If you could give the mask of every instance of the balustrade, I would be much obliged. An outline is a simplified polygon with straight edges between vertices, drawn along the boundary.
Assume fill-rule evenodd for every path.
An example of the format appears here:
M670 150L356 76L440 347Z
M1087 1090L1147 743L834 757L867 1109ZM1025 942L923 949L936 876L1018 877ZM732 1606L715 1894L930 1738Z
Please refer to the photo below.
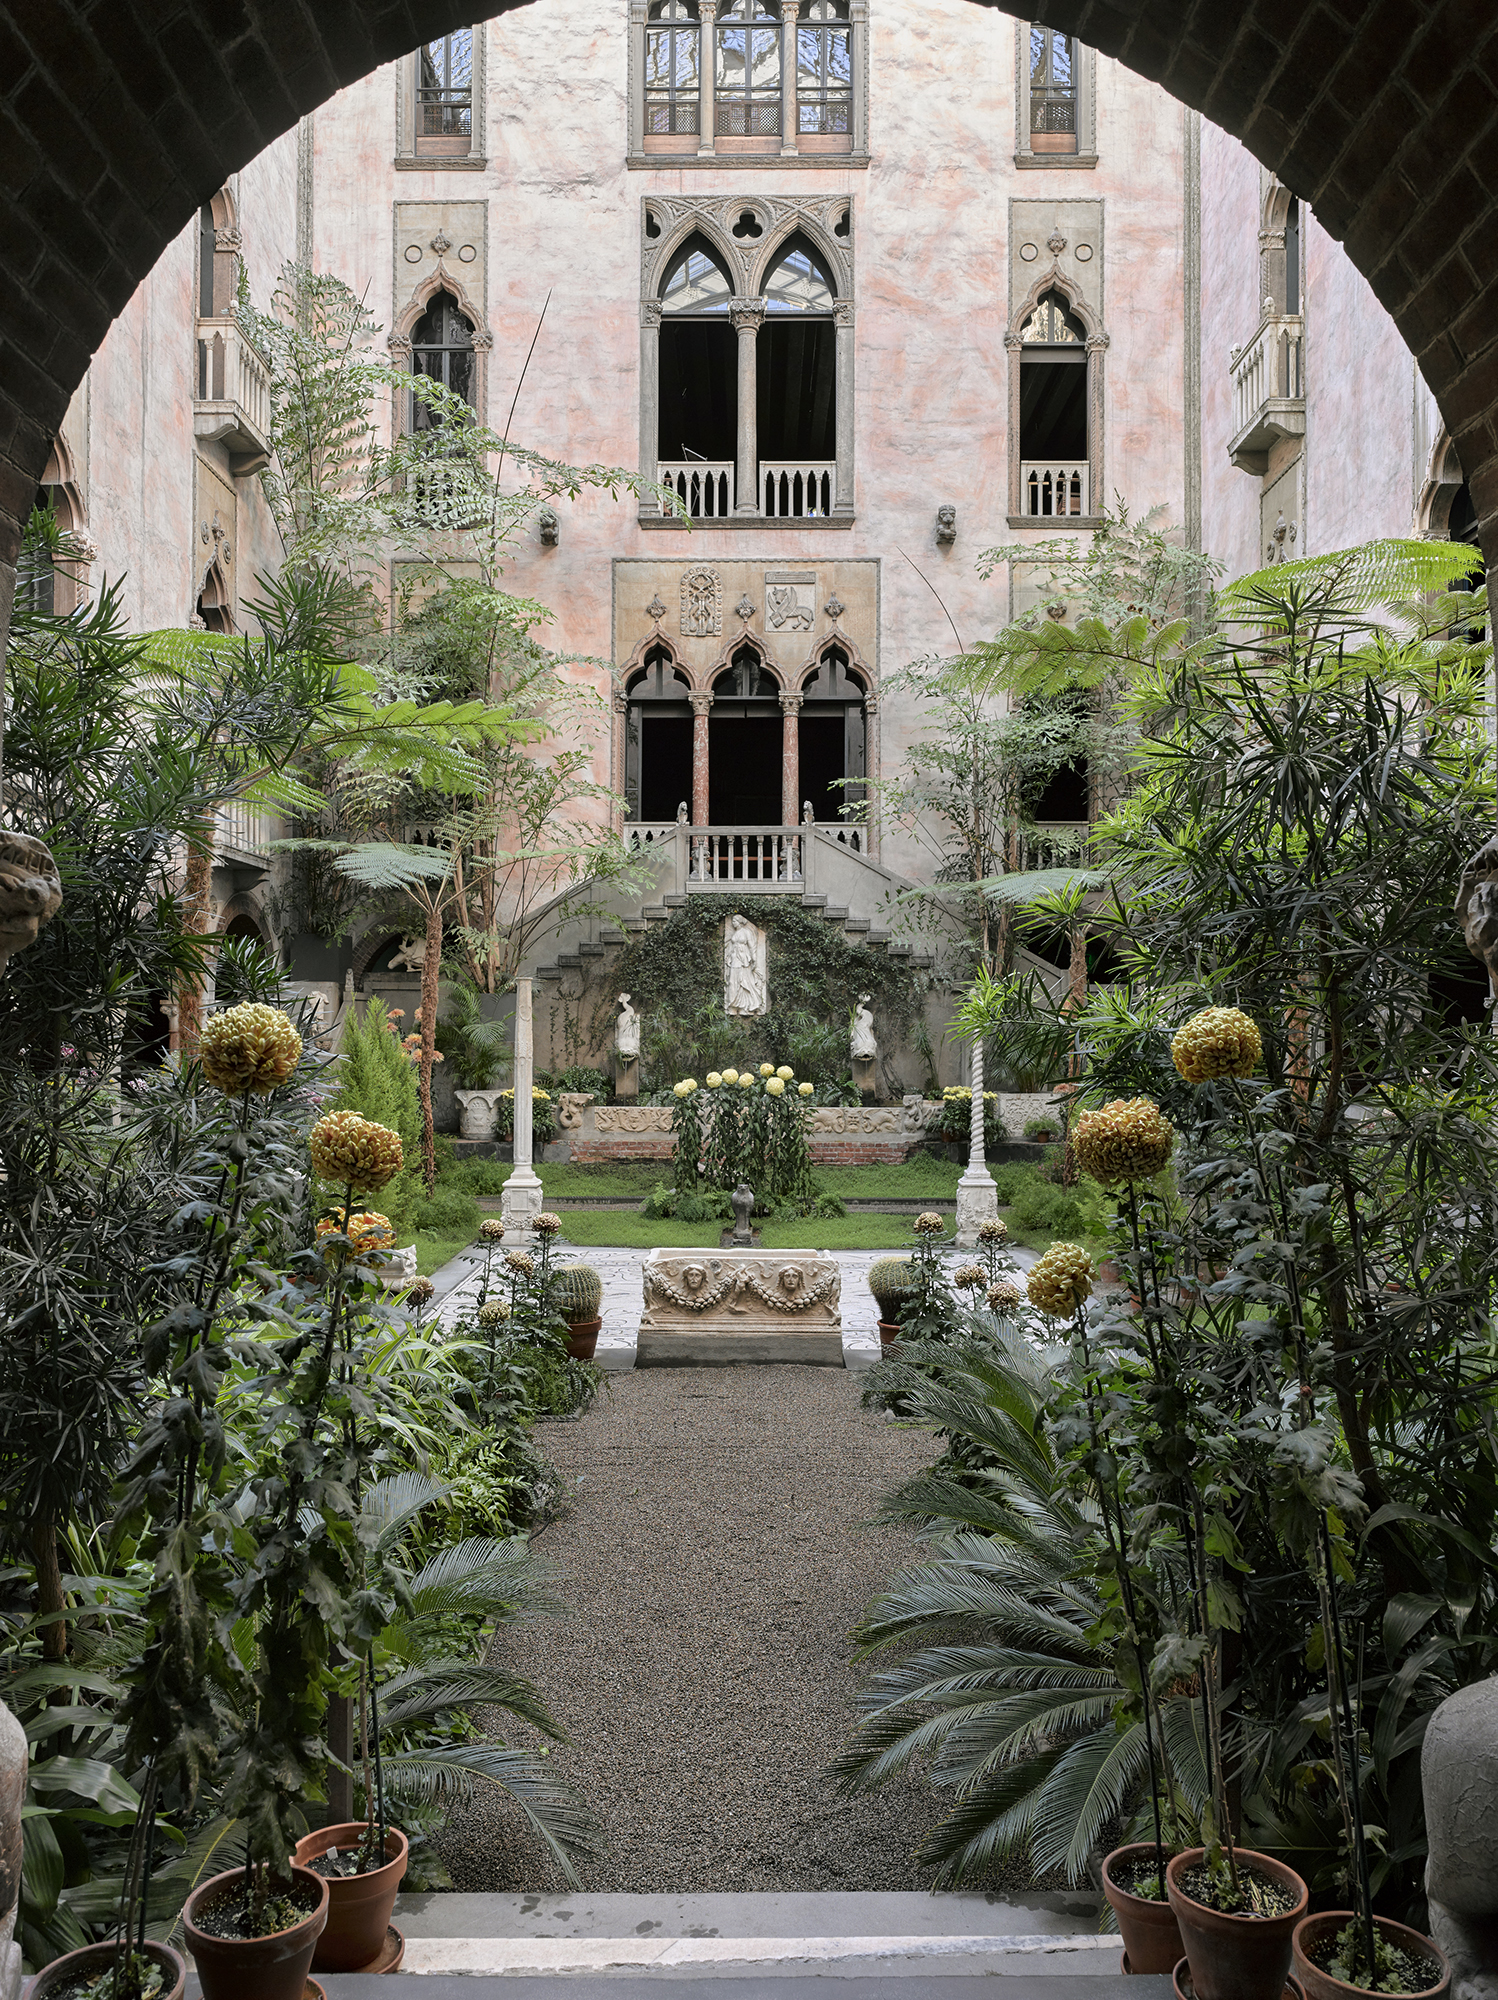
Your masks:
M1089 468L1086 461L1021 461L1021 513L1029 517L1079 517L1089 513Z
M268 860L275 835L273 815L253 807L241 800L233 800L216 810L217 846L219 851L253 856L261 860Z
M269 365L232 316L203 317L197 321L197 376L194 421L195 436L224 443L229 451L232 471L241 476L268 464L272 417Z
M735 503L735 466L733 462L692 461L688 462L663 462L658 465L658 481L673 490L693 518L718 518L733 514Z
M1231 368L1234 402L1234 435L1228 450L1234 464L1241 469L1262 475L1267 469L1267 451L1278 439L1305 434L1304 323L1300 315L1267 315L1247 345L1232 351Z
M760 461L760 483L765 517L825 518L831 514L836 490L836 461Z

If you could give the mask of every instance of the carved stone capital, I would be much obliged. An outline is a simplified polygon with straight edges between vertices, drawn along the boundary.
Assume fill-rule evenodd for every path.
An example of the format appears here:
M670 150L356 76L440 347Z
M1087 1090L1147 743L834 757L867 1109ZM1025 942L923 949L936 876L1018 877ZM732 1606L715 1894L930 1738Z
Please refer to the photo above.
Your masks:
M392 334L387 337L387 349L395 359L408 362L412 354L412 343L408 336Z
M41 926L50 921L62 904L61 881L50 851L41 840L14 830L0 828L0 972L4 969L11 955L33 943Z
M472 335L471 345L474 352L481 353L488 353L492 351L494 338L492 332L477 330Z
M242 250L242 237L237 229L225 227L214 229L214 247L217 252L238 253Z
M732 323L740 336L757 334L766 314L766 302L761 298L735 296L730 299L729 310Z
M1004 335L1004 345L1007 351L1017 351L1022 349L1023 343L1020 335L1012 329L1007 329Z
M641 302L641 323L645 328L658 330L661 324L663 311L662 301L658 299L648 299Z
M801 692L789 693L781 692L778 698L783 714L794 715L798 713L803 703L804 697Z
M1088 335L1086 342L1086 350L1089 354L1101 352L1107 349L1110 344L1110 336L1105 332L1098 332Z
M707 716L712 706L713 696L710 691L693 691L688 694L688 700L691 706L694 717L703 717Z
M855 313L854 302L851 298L839 298L834 301L834 321L840 327L853 327Z

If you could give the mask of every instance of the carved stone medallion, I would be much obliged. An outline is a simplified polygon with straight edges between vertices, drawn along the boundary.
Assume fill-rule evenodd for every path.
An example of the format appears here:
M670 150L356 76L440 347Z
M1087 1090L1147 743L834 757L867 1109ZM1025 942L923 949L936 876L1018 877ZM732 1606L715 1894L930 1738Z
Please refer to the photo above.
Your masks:
M681 608L680 627L683 637L720 636L722 629L722 581L720 573L707 567L697 567L684 572L681 582Z

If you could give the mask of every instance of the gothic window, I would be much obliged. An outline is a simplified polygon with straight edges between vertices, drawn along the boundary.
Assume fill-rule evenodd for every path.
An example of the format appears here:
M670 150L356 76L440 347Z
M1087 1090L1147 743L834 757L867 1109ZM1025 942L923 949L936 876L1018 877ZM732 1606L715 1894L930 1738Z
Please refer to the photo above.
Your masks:
M718 827L780 826L782 817L781 780L785 724L778 699L778 683L766 669L757 648L747 642L734 651L729 666L715 677L709 724L709 822Z
M808 0L797 27L797 85L798 131L803 134L830 135L851 132L852 47L846 0Z
M662 823L674 821L681 803L691 803L693 716L688 700L689 683L665 646L657 646L647 653L642 667L628 682L625 747L625 793L629 820Z
M422 44L417 53L415 135L417 151L435 155L468 153L472 145L473 113L474 30L464 27Z
M1020 330L1020 409L1021 513L1031 516L1082 516L1088 514L1088 374L1085 330L1060 291L1044 294Z
M1074 38L1039 24L1030 27L1029 84L1030 116L1030 150L1036 153L1075 153L1078 149L1078 73L1077 50Z
M810 805L818 822L837 822L844 817L843 807L858 804L864 796L861 781L867 774L865 687L861 677L851 669L846 651L834 644L824 650L818 667L804 684L798 724L798 764L801 801Z
M450 294L441 290L434 295L412 331L412 372L435 380L471 405L474 401L475 382L473 328ZM442 417L417 397L412 396L411 429L418 431L438 427Z
M715 76L715 129L718 136L741 137L777 136L781 129L781 23L776 0L732 0L718 17Z
M211 204L205 203L200 210L199 223L199 316L214 317L215 279L215 226Z
M803 235L791 236L763 284L766 316L756 344L757 439L764 513L822 518L831 513L836 479L836 336L833 285L815 249Z
M662 321L659 338L658 459L661 479L670 481L693 515L719 516L733 512L737 439L738 371L737 338L728 318L732 286L726 270L702 237L692 236L668 266L661 290Z
M696 134L699 128L700 90L700 24L696 0L652 0L645 38L645 103L644 130L647 135Z

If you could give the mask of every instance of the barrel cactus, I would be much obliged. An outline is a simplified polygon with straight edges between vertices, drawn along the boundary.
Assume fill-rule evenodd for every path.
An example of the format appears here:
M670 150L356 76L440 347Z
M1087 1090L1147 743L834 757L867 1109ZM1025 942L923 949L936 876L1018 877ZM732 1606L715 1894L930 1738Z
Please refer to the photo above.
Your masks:
M571 1324L587 1321L599 1316L603 1294L603 1284L600 1274L590 1266L580 1263L561 1266L554 1271L556 1295L565 1319Z
M878 1259L871 1265L868 1277L869 1288L880 1308L881 1316L888 1321L896 1316L900 1299L912 1289L911 1259L907 1257L887 1257Z

